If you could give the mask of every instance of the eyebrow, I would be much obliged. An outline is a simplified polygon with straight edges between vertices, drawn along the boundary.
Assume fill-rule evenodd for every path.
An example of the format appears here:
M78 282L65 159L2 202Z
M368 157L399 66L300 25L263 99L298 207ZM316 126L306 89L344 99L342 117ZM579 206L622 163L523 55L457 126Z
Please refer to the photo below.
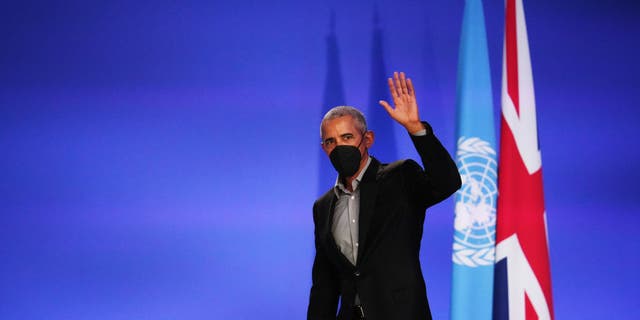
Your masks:
M355 136L355 134L351 132L346 132L348 133L344 133L338 136L341 138L344 139L349 136ZM327 138L320 140L323 142L335 141L337 139L334 137L327 137Z

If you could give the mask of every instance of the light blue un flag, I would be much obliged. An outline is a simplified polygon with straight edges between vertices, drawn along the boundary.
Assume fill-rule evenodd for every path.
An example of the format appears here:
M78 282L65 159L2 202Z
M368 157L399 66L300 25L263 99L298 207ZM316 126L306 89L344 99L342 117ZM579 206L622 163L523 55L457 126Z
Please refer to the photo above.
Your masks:
M457 89L457 144L456 161L464 184L456 194L453 253L451 320L472 319L476 320L491 319L492 311L496 210L497 184L497 168L492 93L488 53L482 0L466 0L464 12L459 57Z

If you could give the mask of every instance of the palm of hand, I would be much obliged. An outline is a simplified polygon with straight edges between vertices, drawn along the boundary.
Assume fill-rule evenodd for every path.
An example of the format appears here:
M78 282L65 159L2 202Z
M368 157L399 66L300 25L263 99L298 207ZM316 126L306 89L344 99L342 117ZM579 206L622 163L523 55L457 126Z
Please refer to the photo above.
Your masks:
M388 83L394 106L393 108L385 101L380 100L380 103L386 110L392 118L403 126L412 133L423 128L420 120L414 88L411 80L406 78L403 72L400 73L394 72L394 79L389 78Z
M397 95L393 95L393 100L395 108L389 111L390 116L395 120L401 124L405 124L410 122L419 121L418 107L416 102L415 95L412 95L407 92L401 92Z

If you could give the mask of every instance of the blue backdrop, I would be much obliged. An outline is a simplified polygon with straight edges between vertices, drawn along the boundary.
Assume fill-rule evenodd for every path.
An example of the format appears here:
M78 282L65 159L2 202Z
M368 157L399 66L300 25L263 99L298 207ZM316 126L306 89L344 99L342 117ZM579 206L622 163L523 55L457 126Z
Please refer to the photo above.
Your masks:
M313 251L312 203L318 193L319 144L318 129L328 74L341 75L345 102L372 114L370 94L373 70L404 70L414 79L422 114L451 152L454 148L456 71L463 1L377 0L382 56L374 54L374 6L371 1L26 1L3 3L0 13L0 272L0 319L303 319L306 311ZM640 29L638 1L567 0L563 1L525 1L535 85L549 229L555 313L558 319L600 319L615 311L617 319L634 319L640 281L637 269L640 202L638 192L640 150L633 141L638 137ZM453 204L449 199L428 211L421 257L434 317L445 320L449 313ZM499 100L504 1L484 0L495 102ZM384 134L396 137L398 157L415 157L409 141L397 125ZM332 9L340 72L333 70L328 56ZM372 68L373 58L384 63L383 69Z

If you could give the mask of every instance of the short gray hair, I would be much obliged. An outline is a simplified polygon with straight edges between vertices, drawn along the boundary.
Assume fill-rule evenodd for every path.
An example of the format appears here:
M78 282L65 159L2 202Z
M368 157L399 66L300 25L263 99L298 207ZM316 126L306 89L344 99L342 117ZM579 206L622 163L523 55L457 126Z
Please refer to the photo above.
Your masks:
M320 129L320 136L322 139L322 130L323 126L326 121L345 116L351 116L355 121L356 128L361 132L367 131L367 126L365 118L362 112L354 107L348 106L336 106L328 111L324 116L321 122Z

